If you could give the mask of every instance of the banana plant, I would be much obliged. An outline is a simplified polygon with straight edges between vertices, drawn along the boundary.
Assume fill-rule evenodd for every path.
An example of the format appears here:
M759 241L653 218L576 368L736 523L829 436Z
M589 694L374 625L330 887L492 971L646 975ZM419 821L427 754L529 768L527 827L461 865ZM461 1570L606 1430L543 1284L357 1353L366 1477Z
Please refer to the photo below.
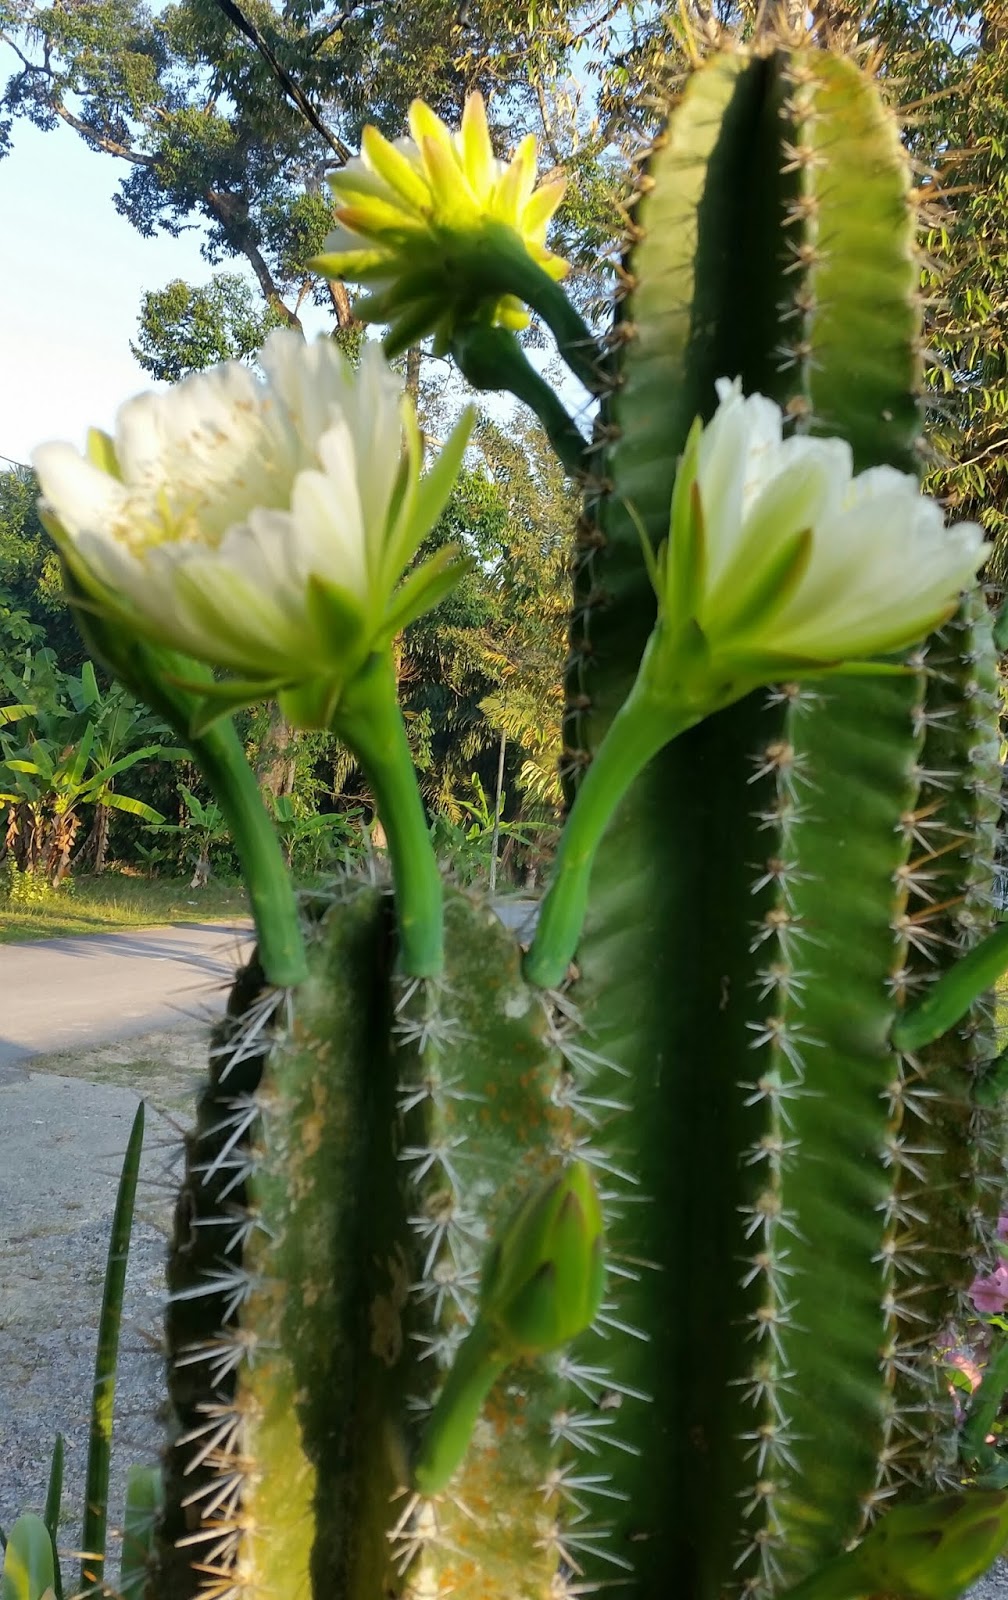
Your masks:
M1004 1181L1003 1089L990 987L1004 961L991 903L1000 797L997 662L978 573L983 540L919 494L922 341L914 184L895 118L868 72L832 50L771 35L699 60L638 171L611 323L599 338L568 298L546 235L563 183L536 185L534 140L498 162L477 95L454 132L416 101L404 143L365 129L361 153L332 176L337 223L316 268L366 285L357 313L381 324L389 357L430 335L476 389L506 390L533 408L584 499L577 527L562 766L570 808L534 936L519 943L482 898L442 887L395 694L395 634L458 582L466 557L452 548L413 564L458 472L470 425L464 417L424 473L416 418L372 341L353 372L332 345L275 331L261 354L262 380L231 364L123 408L115 432L36 453L46 517L89 648L186 739L229 824L257 918L258 951L235 981L190 1132L169 1257L166 1332L171 1420L147 1599L560 1600L617 1589L639 1600L834 1600L866 1594L950 1600L989 1565L1008 1535L1008 1490L961 1486L973 1459L940 1367L938 1335L966 1309L973 1274L997 1258L995 1227ZM339 880L298 900L228 715L274 695L293 724L338 733L366 772L387 837L393 884ZM517 335L536 312L599 409L591 439L527 357Z
M152 822L161 821L161 814L140 799L115 791L116 778L143 760L176 758L181 752L151 738L164 728L118 686L101 695L92 662L85 662L79 675L61 673L51 651L26 652L20 668L3 668L0 679L8 693L31 693L31 701L15 700L0 711L0 725L16 726L16 733L0 734L0 802L9 807L5 845L20 870L43 873L57 886L65 876L84 807L94 807L102 862L107 844L109 814L114 810Z

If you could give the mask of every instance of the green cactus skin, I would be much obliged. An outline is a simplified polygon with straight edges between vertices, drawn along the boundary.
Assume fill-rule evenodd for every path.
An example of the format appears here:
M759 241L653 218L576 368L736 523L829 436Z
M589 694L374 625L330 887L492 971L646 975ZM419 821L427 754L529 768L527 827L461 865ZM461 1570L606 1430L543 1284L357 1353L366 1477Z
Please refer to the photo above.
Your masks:
M190 1144L170 1273L173 1294L168 1327L177 1433L169 1456L155 1590L159 1599L273 1593L286 1597L462 1595L547 1600L556 1575L568 1356L510 1365L494 1385L462 1465L443 1492L427 1498L410 1490L411 1462L443 1372L476 1314L480 1267L489 1237L529 1187L562 1169L599 1113L589 1091L574 1091L566 1026L520 976L520 951L492 913L453 894L446 905L446 976L440 984L389 977L394 954L390 901L376 890L355 889L316 909L306 937L311 975L288 1018L274 1008L254 966L241 977Z
M168 1335L175 1423L150 1600L567 1600L616 1587L633 1600L766 1600L825 1571L886 1509L954 1482L958 1442L933 1346L989 1252L1002 1170L1002 1123L989 1091L993 1031L984 999L945 1037L918 1053L894 1052L889 1033L903 1006L989 927L996 713L990 634L982 613L963 613L892 676L825 680L753 696L681 737L647 768L617 812L600 849L584 937L564 990L536 991L522 979L515 943L485 908L454 893L446 901L444 977L398 978L390 902L374 888L336 893L306 910L310 980L292 995L268 988L255 963L240 976L191 1138L171 1260ZM565 731L566 779L573 788L632 684L655 611L636 524L658 545L666 532L677 457L695 414L710 415L720 375L775 398L796 428L847 438L858 466L915 469L919 423L914 216L906 157L873 85L854 64L813 49L717 56L693 75L642 175L609 357L615 377L598 425L581 526ZM476 1310L483 1251L517 1200L572 1156L589 1162L606 1218L608 1295L592 1329L561 1356L507 1368L492 1388L463 1461L444 1490L425 1497L410 1487L425 1420Z
M901 679L829 680L754 698L681 738L637 782L602 844L573 993L601 1054L620 1065L631 1110L598 1134L618 1147L651 1204L608 1220L611 1246L656 1268L622 1283L618 1315L648 1337L608 1348L611 1370L653 1400L621 1407L618 1450L600 1441L600 1465L616 1495L608 1548L633 1560L632 1593L657 1600L673 1580L690 1600L777 1593L838 1553L874 1519L894 1492L949 1482L957 1449L951 1417L937 1402L932 1340L958 1303L1002 1166L996 1134L977 1150L967 1059L988 1049L979 1037L942 1043L940 1137L920 1136L929 1096L916 1067L893 1054L887 1041L930 910L913 897L919 818L938 728L953 724L957 743L934 772L953 829L969 827L968 861L948 859L949 899L988 894L990 845L974 813L990 779L991 685L968 699L963 681L929 676L930 654ZM858 470L882 464L913 471L918 427L914 228L908 169L893 125L870 83L852 63L809 50L767 58L718 57L692 78L642 182L615 339L621 378L601 418L597 479L586 501L566 734L572 778L585 765L627 691L654 609L625 502L630 501L656 545L665 532L675 460L693 414L712 411L715 377L742 375L744 388L772 395L800 429L847 438ZM925 1204L929 1162L951 1183ZM589 1558L585 1578L601 1585L613 1571ZM974 801L969 822L956 822L956 791ZM947 1252L961 1252L963 1265L950 1275Z

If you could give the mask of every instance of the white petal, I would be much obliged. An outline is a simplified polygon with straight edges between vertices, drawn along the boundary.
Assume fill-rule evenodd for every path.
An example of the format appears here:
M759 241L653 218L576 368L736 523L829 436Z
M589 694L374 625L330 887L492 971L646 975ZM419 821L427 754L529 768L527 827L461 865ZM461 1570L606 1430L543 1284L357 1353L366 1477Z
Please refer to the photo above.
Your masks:
M213 660L243 676L269 676L291 671L291 664L305 654L304 608L300 604L294 612L286 611L274 594L256 587L230 565L222 564L214 555L188 550L184 558L165 561L165 569L159 576L159 589L174 608L174 630L187 639L192 653L207 660L207 638L212 638Z
M377 344L372 342L364 346L359 373L360 393L349 418L354 440L357 479L365 528L374 556L381 556L373 547L383 539L389 506L399 470L403 446L403 427L401 417L403 388L400 380L389 368Z
M743 399L737 383L730 387L722 380L720 405L700 438L697 475L704 512L707 537L708 581L717 586L736 554L744 518L765 484L775 475L781 443L781 412L773 403L757 395Z
M292 502L292 519L299 545L299 560L308 571L337 582L368 604L371 594L365 537L352 457L338 447L338 430L331 430L326 437L327 464L324 472L307 471L301 474L296 482Z
M37 447L32 453L32 464L39 479L43 497L69 535L73 537L83 529L100 530L115 520L125 499L125 492L118 482L86 459L67 442L52 442Z

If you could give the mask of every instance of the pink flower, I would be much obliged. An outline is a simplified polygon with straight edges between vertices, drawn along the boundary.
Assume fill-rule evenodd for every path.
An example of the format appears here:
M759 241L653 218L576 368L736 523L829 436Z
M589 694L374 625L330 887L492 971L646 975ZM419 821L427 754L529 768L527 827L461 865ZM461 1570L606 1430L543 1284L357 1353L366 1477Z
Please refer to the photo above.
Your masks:
M1008 1265L1001 1264L988 1276L978 1275L970 1286L969 1292L976 1310L981 1313L995 1314L1003 1312L1008 1304Z

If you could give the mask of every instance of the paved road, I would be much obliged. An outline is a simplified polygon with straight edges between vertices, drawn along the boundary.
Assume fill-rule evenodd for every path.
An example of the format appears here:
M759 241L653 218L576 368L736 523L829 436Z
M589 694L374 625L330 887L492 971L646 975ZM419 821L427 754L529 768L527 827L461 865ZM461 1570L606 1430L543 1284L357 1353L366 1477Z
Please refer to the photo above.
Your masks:
M222 1011L229 982L251 935L251 924L194 923L176 926L56 939L25 944L0 944L0 1070L26 1061L33 1055L98 1043L174 1025L180 1016L205 1019ZM508 925L522 932L535 911L532 901L498 902L498 913Z
M34 1055L107 1041L176 1024L180 1016L204 1019L222 1010L227 987L251 934L251 927L240 924L198 923L0 946L0 1069L22 1062Z

